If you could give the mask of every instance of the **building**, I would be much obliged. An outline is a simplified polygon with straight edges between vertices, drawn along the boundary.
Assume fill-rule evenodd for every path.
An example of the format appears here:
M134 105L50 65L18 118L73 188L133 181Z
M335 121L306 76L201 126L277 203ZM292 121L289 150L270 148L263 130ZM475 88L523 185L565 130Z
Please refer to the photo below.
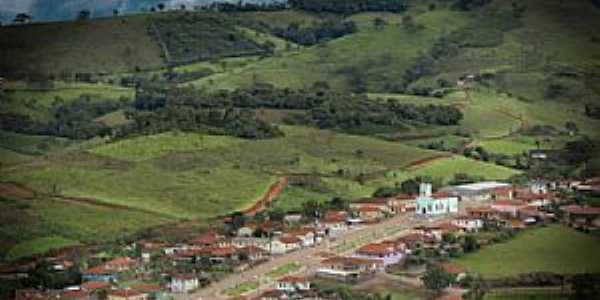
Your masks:
M231 245L238 248L251 247L256 247L260 248L264 250L268 250L269 248L269 239L267 238L245 237L236 237L231 239Z
M453 187L450 189L450 193L455 196L457 196L460 201L484 201L500 199L512 199L511 185L510 184L492 181L481 182L470 184L466 184Z
M344 211L329 211L321 221L322 227L326 230L326 234L334 236L340 233L348 230L348 226L347 222L348 214Z
M600 208L596 207L589 207L577 205L570 205L561 207L564 217L564 221L570 226L576 228L584 230L596 230L600 229Z
M308 279L304 277L291 276L287 276L277 280L277 287L276 285L277 290L284 291L289 293L293 293L301 291L306 291L311 289L311 283Z
M491 208L499 213L499 215L505 218L514 218L518 217L518 213L520 209L525 207L528 205L524 202L520 201L502 200L498 200L491 204Z
M472 218L481 219L485 221L494 220L496 219L498 215L497 211L493 210L490 206L481 206L479 207L469 207L466 209L467 217Z
M293 236L283 236L270 242L270 250L271 254L284 254L302 248L302 241L300 238Z
M310 247L314 245L317 239L316 234L316 230L315 228L311 228L305 227L306 228L302 228L290 230L285 232L283 236L290 236L295 237L301 240L301 247Z
M108 300L145 300L147 299L145 294L141 292L131 289L121 289L117 290L109 291L108 296Z
M198 277L194 274L177 274L172 276L171 281L170 288L173 293L187 293L193 291L199 287L199 282Z
M254 246L248 246L246 247L240 248L236 251L238 251L238 256L242 259L244 258L251 262L254 262L259 261L264 259L268 256L268 252L261 248Z
M354 257L355 257L373 260L380 260L383 264L384 267L386 267L400 263L404 257L404 253L405 247L403 243L387 242L380 243L374 243L366 245L358 249L355 253Z
M260 295L258 299L261 300L280 300L289 299L289 298L285 292L280 290L274 289L273 290L269 290L264 292Z
M483 220L479 218L466 216L460 216L456 218L451 222L451 223L463 229L468 232L475 232L479 231L479 229L483 228L484 224Z
M317 270L317 276L325 278L329 278L346 282L356 282L361 280L370 278L375 274L383 270L384 269L383 262L379 260L366 259L353 257L332 257L321 262L322 268Z
M373 206L362 206L357 209L357 212L358 216L362 221L367 222L376 222L384 218L384 212L379 208L381 207Z
M418 197L416 201L417 203L417 207L416 211L417 215L426 216L436 216L458 212L458 198L449 194L445 193L440 193L432 194L432 185L428 183L421 183L420 188L420 192Z

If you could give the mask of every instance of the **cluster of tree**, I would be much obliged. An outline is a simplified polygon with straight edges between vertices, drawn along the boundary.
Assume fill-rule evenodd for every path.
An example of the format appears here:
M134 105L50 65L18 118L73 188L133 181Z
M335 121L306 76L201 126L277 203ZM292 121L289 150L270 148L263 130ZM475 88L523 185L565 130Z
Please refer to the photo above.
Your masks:
M600 119L600 105L592 104L586 104L585 107L585 115L591 118Z
M58 100L54 102L52 108L52 117L47 123L31 119L28 115L4 114L0 117L0 129L21 133L41 135L48 135L66 137L74 139L88 139L97 136L102 136L109 135L111 130L107 126L96 121L95 119L105 114L129 106L125 98L121 101L101 100L95 100L88 96L83 96L78 99L68 103Z
M409 1L405 0L337 0L333 1L311 0L289 0L288 2L291 7L316 12L326 12L344 14L350 14L368 11L385 11L399 13L407 10Z
M314 24L310 26L301 26L296 23L292 23L287 28L275 27L270 29L271 33L279 37L301 45L309 46L341 37L350 34L355 33L357 30L356 24L352 21L344 21L336 19Z
M327 128L350 129L368 127L372 125L376 125L390 127L402 127L404 122L408 120L420 123L439 125L444 126L457 125L463 117L462 112L455 107L442 105L429 105L423 106L401 103L393 98L386 101L374 101L360 97L353 101L336 99L324 103L318 107L311 109L308 114L309 121L320 128Z
M166 46L169 57L164 57L172 64L180 64L203 60L226 57L252 55L268 55L274 51L274 44L267 42L261 44L247 37L237 29L235 22L228 18L213 14L199 14L178 13L161 16L155 19L148 31L156 35L156 39Z
M492 0L457 0L453 3L453 7L457 9L469 11L468 10L476 9L476 8L484 6L492 2Z

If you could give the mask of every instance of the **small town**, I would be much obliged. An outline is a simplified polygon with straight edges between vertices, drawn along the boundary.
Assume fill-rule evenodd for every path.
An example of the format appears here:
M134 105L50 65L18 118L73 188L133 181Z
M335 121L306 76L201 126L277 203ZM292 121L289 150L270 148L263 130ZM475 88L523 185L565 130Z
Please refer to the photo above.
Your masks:
M0 0L0 300L600 300L600 0Z
M278 299L339 299L339 295L329 289L329 285L342 284L354 285L380 279L395 280L411 286L429 285L427 277L438 272L448 277L445 283L437 283L442 295L439 299L462 299L463 294L477 292L474 282L476 274L452 261L462 255L510 238L519 232L546 226L567 226L589 234L600 229L600 209L578 205L563 196L568 194L599 192L600 179L552 182L538 179L522 186L499 182L480 182L443 188L433 193L431 183L422 182L416 195L403 194L382 198L363 198L352 202L344 209L319 210L313 218L302 214L263 217L256 214L252 217L240 214L225 218L220 225L214 225L209 231L200 233L192 239L173 243L155 240L138 240L112 252L80 254L66 252L39 260L50 276L80 276L81 284L56 289L44 288L16 290L16 300L74 299L79 300L241 299L273 300ZM1 276L28 276L21 270ZM17 268L36 268L32 265Z

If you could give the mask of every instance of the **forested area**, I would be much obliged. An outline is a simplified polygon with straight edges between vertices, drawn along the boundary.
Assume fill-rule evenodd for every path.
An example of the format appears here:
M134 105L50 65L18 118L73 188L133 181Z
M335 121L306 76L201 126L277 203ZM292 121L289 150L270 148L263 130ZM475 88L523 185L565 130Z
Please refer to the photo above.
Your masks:
M293 42L302 45L308 46L338 38L350 34L355 33L357 30L356 24L352 21L329 20L321 23L311 25L311 26L300 27L297 23L293 23L286 28L276 27L270 28L270 32L276 36Z
M408 6L408 0L339 0L333 1L311 0L290 0L289 4L294 8L317 12L324 12L348 14L367 11L377 11L402 12L406 10Z

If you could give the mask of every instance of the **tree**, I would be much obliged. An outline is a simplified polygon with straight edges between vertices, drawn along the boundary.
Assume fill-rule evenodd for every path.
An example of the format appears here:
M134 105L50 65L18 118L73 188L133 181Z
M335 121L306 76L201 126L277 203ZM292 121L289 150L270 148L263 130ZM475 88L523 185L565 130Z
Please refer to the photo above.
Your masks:
M77 20L83 21L81 20L88 20L90 18L91 14L91 12L89 10L85 9L86 10L82 10L78 13Z
M464 252L469 253L467 252L472 252L478 249L479 248L479 244L476 238L472 235L467 235L464 240L463 247Z
M428 265L425 275L421 278L424 284L427 289L432 290L438 293L447 287L454 281L454 277L439 266L435 265Z
M15 23L22 24L31 22L32 18L32 16L26 13L20 13L16 15L13 21Z
M576 134L578 132L578 128L576 124L572 121L567 121L565 124L565 129L570 132L568 133L571 135Z
M377 17L373 20L373 24L376 29L381 29L387 25L387 22L383 19L379 17Z
M591 274L577 274L572 277L571 281L572 287L575 292L575 299L597 299L597 297L600 293L600 281L598 277Z
M160 2L157 6L160 11L163 11L165 7L165 4L161 3Z

